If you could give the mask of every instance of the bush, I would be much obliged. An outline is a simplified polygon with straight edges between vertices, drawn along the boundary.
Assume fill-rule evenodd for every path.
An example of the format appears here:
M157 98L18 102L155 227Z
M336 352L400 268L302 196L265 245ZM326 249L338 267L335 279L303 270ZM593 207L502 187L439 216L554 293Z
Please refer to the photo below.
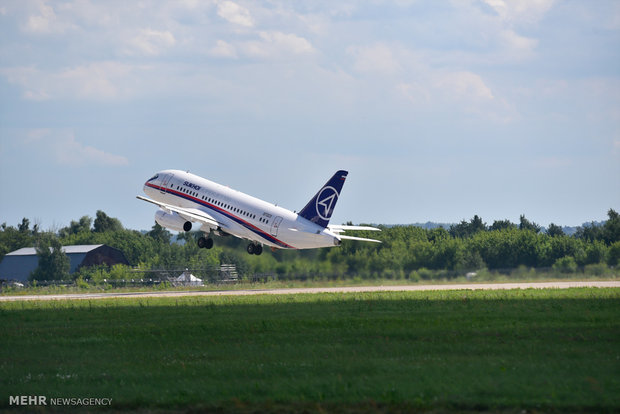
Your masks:
M553 268L555 271L559 271L561 273L572 273L576 272L577 268L577 264L574 257L570 256L566 256L559 259L554 263Z
M128 280L132 278L130 273L130 269L128 266L121 264L115 264L117 265L113 265L109 271L109 275L108 279L117 280Z
M103 265L98 266L85 266L78 269L78 271L73 275L76 276L76 280L79 279L90 281L90 283L100 283L107 279L111 278L107 270L107 266Z
M586 265L584 269L584 275L602 276L605 274L610 273L610 270L606 264L602 263L595 263L597 264L592 264Z
M408 276L408 279L413 282L417 282L421 280L421 278L418 272L414 270L410 272Z
M607 264L610 266L617 266L620 262L620 241L617 241L611 245L608 251L607 258Z
M89 284L80 276L75 281L76 287L80 289L87 289L89 288Z
M422 280L431 280L433 277L433 272L430 270L426 268L422 267L423 268L418 269L417 273Z

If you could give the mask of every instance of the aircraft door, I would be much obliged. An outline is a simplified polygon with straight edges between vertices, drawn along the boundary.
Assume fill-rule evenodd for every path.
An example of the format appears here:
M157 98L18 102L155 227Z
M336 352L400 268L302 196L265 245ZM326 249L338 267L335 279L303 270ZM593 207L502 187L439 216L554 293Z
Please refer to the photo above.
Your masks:
M275 216L273 223L271 227L271 235L275 237L277 237L278 230L283 218L279 216L277 216L276 218Z
M166 174L163 178L160 190L162 194L165 194L167 188L173 176L173 174Z

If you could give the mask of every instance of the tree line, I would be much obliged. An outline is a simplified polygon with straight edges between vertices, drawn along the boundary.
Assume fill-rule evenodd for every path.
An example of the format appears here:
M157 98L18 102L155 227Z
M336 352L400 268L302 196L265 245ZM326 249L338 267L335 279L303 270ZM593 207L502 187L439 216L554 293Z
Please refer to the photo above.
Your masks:
M512 269L524 266L530 268L552 267L561 272L569 272L591 265L617 266L620 259L620 215L610 208L607 221L601 225L584 225L572 236L564 234L561 227L552 223L546 230L521 215L519 224L505 220L496 220L489 226L477 215L468 221L464 220L447 228L424 229L416 226L379 226L383 232L373 234L361 232L360 236L380 239L382 244L345 241L340 247L308 250L279 250L259 256L250 256L245 253L245 242L234 237L217 237L214 249L199 249L195 241L201 234L196 232L182 233L174 236L156 223L147 233L124 228L119 220L97 210L95 219L85 215L56 232L44 232L36 225L31 228L29 220L25 218L16 226L0 225L0 257L16 249L35 246L40 259L38 268L32 275L33 280L46 280L76 278L128 278L129 269L117 266L113 269L85 268L69 276L68 260L61 251L61 245L104 244L121 250L133 266L143 270L160 269L202 269L225 263L235 264L240 275L245 276L258 273L276 274L279 278L356 277L364 279L381 278L423 278L432 271L461 272L483 269Z

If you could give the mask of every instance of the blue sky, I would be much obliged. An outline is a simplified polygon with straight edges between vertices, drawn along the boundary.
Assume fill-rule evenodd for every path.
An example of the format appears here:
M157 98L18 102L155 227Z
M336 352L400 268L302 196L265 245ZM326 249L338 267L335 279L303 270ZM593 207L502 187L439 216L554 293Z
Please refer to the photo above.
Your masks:
M609 208L620 210L620 3L616 1L493 0L431 1L168 1L23 1L0 1L0 215L0 221L14 225L26 216L46 229L62 227L99 209L121 220L127 228L148 229L153 225L154 207L135 199L145 180L158 170L172 168L189 171L294 210L302 207L337 168L351 171L332 220L375 223L456 222L478 214L489 224L498 219L518 220L520 213L540 224L578 225L586 221L604 219Z

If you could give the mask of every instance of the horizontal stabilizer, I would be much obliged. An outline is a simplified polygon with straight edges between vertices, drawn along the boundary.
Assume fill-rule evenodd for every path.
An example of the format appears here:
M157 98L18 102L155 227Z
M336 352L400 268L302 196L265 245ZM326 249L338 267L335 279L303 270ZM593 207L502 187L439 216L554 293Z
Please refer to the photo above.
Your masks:
M369 242L382 243L382 241L378 240L365 238L349 236L342 235L338 235L337 237L342 240L350 240L365 241Z
M349 230L360 231L382 231L378 228L368 226L364 226L342 225L329 225L328 228L331 231L335 233L339 233L344 232Z

